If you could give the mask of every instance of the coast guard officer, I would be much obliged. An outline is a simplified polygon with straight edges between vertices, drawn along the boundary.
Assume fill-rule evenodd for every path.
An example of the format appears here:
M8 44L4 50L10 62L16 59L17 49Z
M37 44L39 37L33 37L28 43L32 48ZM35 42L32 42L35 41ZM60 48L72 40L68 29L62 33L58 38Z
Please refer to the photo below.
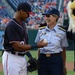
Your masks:
M39 66L38 71L38 75L64 75L64 73L66 73L65 65L66 67L65 62L66 64L66 48L68 45L67 39L66 36L65 30L58 25L57 22L59 18L60 13L59 12L58 10L54 8L51 8L49 9L44 13L43 14L45 22L46 20L47 26L43 28L41 28L39 29L36 37L35 42L37 43L42 40L45 39L45 42L48 42L48 45L44 47L40 48L39 49L38 54L39 56L38 55Z

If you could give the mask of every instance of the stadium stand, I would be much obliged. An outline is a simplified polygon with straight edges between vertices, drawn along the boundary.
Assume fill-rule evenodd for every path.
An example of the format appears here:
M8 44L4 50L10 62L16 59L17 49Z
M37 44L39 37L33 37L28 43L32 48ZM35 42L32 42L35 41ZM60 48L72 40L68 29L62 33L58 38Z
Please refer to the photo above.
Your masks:
M22 2L26 2L26 0L6 0L16 12L16 8L18 4L18 3Z
M7 17L12 18L12 17L14 13L14 11L6 1L7 0L1 0L0 3L1 6L5 6L7 8L1 9L6 12L7 16ZM10 10L12 11L9 11Z
M64 4L63 2L63 0L1 0L3 3L0 2L2 5L6 6L6 8L3 9L0 11L0 14L1 14L6 17L12 18L15 11L16 11L16 8L19 2L20 3L20 2L27 2L30 3L32 7L32 11L34 12L30 15L30 17L27 19L27 21L26 21L28 24L29 27L28 28L30 28L30 29L35 29L38 28L40 23L43 22L43 16L41 14L44 12L44 10L47 10L48 8L50 8L50 7L55 7L55 8L58 8L61 13L60 15L60 18L62 18L62 16L63 14L62 13L63 12L63 9L65 10L66 8L65 9L63 8L63 4ZM59 24L62 24L63 21L62 21L62 19L59 20ZM65 0L65 2L67 1ZM65 3L66 5L67 3ZM9 11L10 9L11 11ZM61 5L59 6L59 5ZM9 8L9 7L11 7ZM61 8L62 8L62 9ZM62 12L61 11L62 11ZM67 13L67 12L66 12ZM62 21L62 22L61 22ZM37 25L38 25L38 26Z

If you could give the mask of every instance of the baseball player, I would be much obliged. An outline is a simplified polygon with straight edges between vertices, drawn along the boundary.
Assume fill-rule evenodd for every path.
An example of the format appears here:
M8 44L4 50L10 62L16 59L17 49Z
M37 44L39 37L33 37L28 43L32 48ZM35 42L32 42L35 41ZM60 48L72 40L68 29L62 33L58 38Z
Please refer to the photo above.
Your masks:
M4 75L27 75L27 62L25 57L24 56L26 52L30 49L38 48L39 46L39 48L47 45L47 43L43 42L43 40L38 43L39 44L30 45L26 44L28 43L28 36L26 27L24 22L22 21L24 21L28 18L31 11L31 7L30 4L26 3L27 2L23 2L18 4L16 12L13 19L9 22L5 30L4 35L4 48L5 50L2 57L2 61L3 67Z
M44 13L43 14L45 22L46 20L47 26L43 28L40 28L38 32L36 37L35 41L37 44L40 40L45 39L45 42L48 42L48 45L42 48L39 48L38 54L39 56L38 55L39 66L38 71L38 75L64 75L65 71L66 63L65 65L66 61L66 48L68 45L67 39L66 38L66 34L65 30L60 27L57 23L57 22L59 18L60 13L59 12L58 10L54 8L51 8L49 9Z

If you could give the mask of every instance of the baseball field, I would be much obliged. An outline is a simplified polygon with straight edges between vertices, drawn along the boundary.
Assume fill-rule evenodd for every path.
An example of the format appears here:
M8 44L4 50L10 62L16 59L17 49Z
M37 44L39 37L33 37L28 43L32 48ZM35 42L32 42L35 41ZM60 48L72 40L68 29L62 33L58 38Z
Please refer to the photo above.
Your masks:
M74 67L74 51L67 51L66 53L67 59L66 63L67 71L67 75L75 75L75 72L73 71ZM31 51L31 53L35 59L36 57L37 59L37 52L38 51L35 50ZM0 56L0 75L3 75L2 67L1 60L2 60ZM31 75L38 75L36 70L35 72L34 70L34 72L28 74ZM27 59L28 61L28 57L26 57ZM1 55L1 50L0 53Z

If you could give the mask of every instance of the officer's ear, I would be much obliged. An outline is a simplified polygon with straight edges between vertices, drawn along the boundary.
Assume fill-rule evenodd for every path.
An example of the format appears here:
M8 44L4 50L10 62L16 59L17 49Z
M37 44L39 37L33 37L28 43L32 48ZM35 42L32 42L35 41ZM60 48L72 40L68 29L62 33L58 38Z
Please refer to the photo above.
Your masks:
M57 15L53 14L52 16L56 18L56 23L58 21L59 17Z

